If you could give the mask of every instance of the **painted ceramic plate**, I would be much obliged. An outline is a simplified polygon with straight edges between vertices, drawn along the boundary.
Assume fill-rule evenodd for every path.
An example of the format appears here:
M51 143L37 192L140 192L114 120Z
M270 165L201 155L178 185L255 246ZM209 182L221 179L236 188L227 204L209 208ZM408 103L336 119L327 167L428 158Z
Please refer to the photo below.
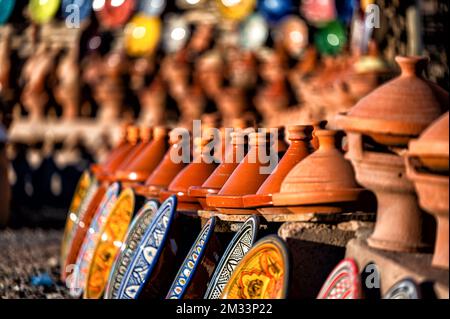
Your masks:
M256 0L242 0L238 1L220 0L216 0L219 11L224 18L229 19L236 20L240 20L244 19L253 12L256 6Z
M44 1L40 0L30 0L29 5L29 10L31 18L34 22L39 24L43 24L48 22L53 19L57 12L61 4L61 0L48 0Z
M213 218L209 219L203 228L200 234L197 238L182 265L170 289L166 299L182 299L187 287L188 287L191 280L194 276L196 270L198 266L202 259L209 241L214 231L216 220L214 216Z
M142 291L147 280L150 276L158 260L165 243L167 236L174 219L177 203L176 197L171 195L162 205L158 211L154 219L148 228L139 244L138 249L132 258L131 262L127 268L121 284L118 290L117 299L137 299Z
M62 0L62 15L63 17L67 17L75 13L78 13L80 21L82 21L89 17L92 11L92 0Z
M358 268L354 260L350 259L345 259L337 265L335 269L332 271L319 293L317 299L361 299L361 283Z
M138 5L139 10L149 16L157 16L161 15L166 7L167 3L166 0L140 0L139 3L139 7Z
M13 11L15 6L16 2L15 0L0 0L0 25L1 25L7 22Z
M392 286L383 298L384 299L421 299L421 293L420 289L416 283L411 279L405 279Z
M125 35L124 39L125 43L125 49L130 56L143 56L151 54L154 51L158 44L161 36L161 20L157 17L149 17L142 14L138 14L132 18L132 19L127 25L125 29Z
M284 299L287 295L289 279L289 263L288 252L285 244L278 236L270 235L260 240L244 257L235 269L228 283L223 290L222 299Z
M94 216L81 246L76 262L76 273L72 276L72 280L69 281L70 289L70 293L72 297L80 297L86 286L87 274L94 251L100 238L100 233L120 193L120 183L113 183L108 189L102 200L102 201Z
M256 216L252 216L243 224L230 243L220 261L209 284L207 291L204 297L206 299L220 299L224 288L230 279L231 276L236 267L243 258L252 247L256 239L259 227L259 218Z
M103 27L110 28L115 28L122 27L130 18L134 11L136 7L136 0L123 0L119 1L115 0L93 0L93 8L95 11L100 23Z
M68 215L66 222L64 233L61 246L61 265L65 259L66 253L69 233L71 232L75 222L78 217L79 209L87 193L89 188L92 181L91 177L88 171L85 171L81 176L78 183L76 188L69 208Z
M94 252L88 274L86 289L83 296L88 299L97 299L101 298L104 292L111 269L113 263L122 246L128 228L131 222L135 208L135 196L133 190L128 188L121 193L110 213L101 232L99 241Z
M151 200L144 205L134 219L130 226L123 246L113 266L106 290L105 295L105 299L116 299L117 297L119 288L126 270L144 234L154 217L158 209L158 202Z

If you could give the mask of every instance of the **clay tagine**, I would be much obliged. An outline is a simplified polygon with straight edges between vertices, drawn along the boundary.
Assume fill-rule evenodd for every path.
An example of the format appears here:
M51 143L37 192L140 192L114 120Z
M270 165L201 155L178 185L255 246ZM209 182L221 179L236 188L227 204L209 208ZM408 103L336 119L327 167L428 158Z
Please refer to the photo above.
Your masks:
M337 131L327 130L320 130L315 133L319 141L319 149L312 154L301 161L289 172L281 184L280 192L273 195L273 202L274 206L287 206L290 211L294 213L304 213L308 212L325 213L333 213L342 212L344 203L357 201L363 189L358 186L355 180L353 169L350 162L346 160L341 152L336 146L336 137Z
M419 203L422 208L435 217L437 224L437 234L432 264L433 266L449 269L449 224L448 220L449 210L449 181L448 177L449 169L449 114L448 112L423 132L419 139L410 142L408 154L406 158L407 174L409 178L413 181L419 198Z
M254 210L244 208L243 196L251 194L255 194L273 170L278 161L278 157L273 147L274 142L273 134L267 132L267 130L263 130L258 132L254 132L249 135L249 149L248 153L229 178L222 188L219 193L215 194L207 195L206 200L208 206L214 207L219 211L223 213L234 214L243 214L254 213Z
M155 127L153 130L153 138L131 162L127 166L125 170L119 170L116 175L118 180L122 182L144 182L154 170L163 158L167 149L167 129L164 127ZM147 130L147 134L143 138L143 142L150 140L151 133Z
M294 166L310 154L310 145L311 135L313 128L312 126L295 125L288 128L289 136L289 140L292 142L290 146L276 168L261 186L256 194L244 196L244 207L255 207L272 206L272 194L280 192L281 183Z

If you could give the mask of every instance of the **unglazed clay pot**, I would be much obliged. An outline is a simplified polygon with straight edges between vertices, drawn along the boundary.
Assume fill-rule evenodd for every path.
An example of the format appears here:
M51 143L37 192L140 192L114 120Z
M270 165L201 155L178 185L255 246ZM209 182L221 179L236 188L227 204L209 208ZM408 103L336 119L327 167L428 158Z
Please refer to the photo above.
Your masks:
M417 136L431 123L449 108L449 98L448 93L436 85L424 79L421 75L428 59L423 57L397 57L396 61L400 65L402 72L400 76L380 87L359 101L347 114L337 117L338 125L347 131L359 132L370 137L378 143L393 146L399 145L406 146L411 138Z
M350 162L346 160L340 150L336 149L336 135L337 131L327 130L320 130L315 133L319 140L319 149L296 165L286 176L281 185L280 192L273 195L273 204L276 206L286 206L294 213L312 212L333 213L341 211L339 204L347 202L353 202L357 200L363 189L358 186L355 180L353 169Z
M251 133L249 137L249 142L250 148L248 153L229 178L217 195L207 195L206 201L208 206L214 207L221 212L236 214L243 213L247 214L250 210L244 209L243 196L251 194L255 194L273 170L278 160L275 149L273 151L273 135L265 131Z
M272 235L264 238L257 242L253 248L247 253L232 273L231 277L223 291L221 299L286 299L289 286L290 269L288 252L284 242L277 236Z
M255 195L246 195L243 200L245 207L255 207L270 206L273 204L271 195L280 191L281 183L294 166L310 154L310 145L311 135L313 128L312 126L305 126L297 125L289 127L288 131L291 144L284 156L282 158L277 167L261 186Z
M177 162L172 160L173 154L177 154L183 146L182 136L176 128L170 132L170 138L169 142L171 145L169 149L164 156L162 160L145 182L145 185L140 186L136 185L136 192L145 197L158 200L160 191L166 189L172 181L181 171L187 165L181 161ZM186 147L190 147L190 143L186 142Z
M246 138L244 131L238 131L231 133L231 144L232 146L226 154L224 160L201 186L191 186L189 189L189 196L197 198L203 209L208 210L215 209L207 205L206 200L206 196L209 194L217 194L240 163L240 159L245 158Z
M435 248L432 263L434 267L449 268L449 224L448 220L449 210L449 181L448 177L449 151L449 114L448 112L423 132L418 140L411 141L408 154L406 158L407 175L414 183L419 199L419 203L422 208L435 217L437 224L437 230Z
M176 195L178 199L178 210L195 211L201 209L201 207L196 199L188 195L189 188L192 186L201 186L214 171L218 167L211 155L211 148L207 146L211 140L211 137L205 136L194 141L195 149L194 160L178 174L168 187L168 189L160 192L160 201L162 202L171 196Z
M163 158L167 149L167 129L164 127L156 127L153 131L153 140L145 146L139 154L127 165L126 169L118 171L116 175L118 180L124 182L144 182L159 164Z

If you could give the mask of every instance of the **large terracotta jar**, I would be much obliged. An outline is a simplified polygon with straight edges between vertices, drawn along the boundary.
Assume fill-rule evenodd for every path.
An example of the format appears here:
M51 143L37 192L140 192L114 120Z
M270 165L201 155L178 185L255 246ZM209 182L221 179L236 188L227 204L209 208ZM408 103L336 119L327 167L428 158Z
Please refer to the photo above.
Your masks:
M413 181L419 198L419 202L420 206L435 217L437 224L437 234L432 264L433 266L449 269L449 222L448 220L449 210L449 114L448 112L435 122L422 134L418 140L410 141L408 154L406 158L407 172L408 177Z
M342 153L336 146L336 137L337 131L327 130L320 130L315 133L319 140L319 149L298 163L287 175L281 184L279 193L273 194L273 204L276 206L287 207L292 213L337 213L343 211L343 203L351 203L357 201L363 189L358 186L355 180L354 172L350 162L345 159Z
M235 214L246 214L255 210L244 209L243 196L251 194L255 194L273 170L278 162L278 157L276 152L273 148L274 140L273 135L267 132L267 129L262 131L250 133L249 138L249 149L248 153L229 178L218 194L208 194L206 199L208 207L214 207L221 212Z
M276 168L261 186L256 194L246 195L243 200L245 207L256 207L273 206L272 195L279 192L283 180L293 167L310 154L310 147L311 135L313 128L312 126L307 126L297 125L295 126L290 126L288 130L289 135L289 139L291 143L288 149ZM264 211L270 213L270 209Z
M167 149L167 129L164 127L155 127L153 130L153 138L132 161L128 164L126 168L117 172L116 176L119 181L124 182L144 182L154 170L163 158ZM146 134L142 139L150 140L150 134Z
M416 137L432 122L448 109L448 93L437 86L425 80L421 74L428 59L419 57L396 57L402 71L400 76L382 86L361 100L346 114L338 116L337 123L348 132L348 141L349 151L346 156L352 161L358 182L375 193L378 202L377 219L374 231L368 240L369 247L404 252L426 251L431 247L434 237L432 220L419 209L413 183L407 178L403 154L410 139Z
M150 199L159 199L160 190L166 190L172 181L181 171L187 165L182 161L173 161L174 154L178 154L183 147L183 136L176 128L169 133L169 141L170 147L159 164L154 170L145 182L145 184L140 186L136 184L135 188L137 194L144 196ZM186 147L190 147L190 143L188 140Z

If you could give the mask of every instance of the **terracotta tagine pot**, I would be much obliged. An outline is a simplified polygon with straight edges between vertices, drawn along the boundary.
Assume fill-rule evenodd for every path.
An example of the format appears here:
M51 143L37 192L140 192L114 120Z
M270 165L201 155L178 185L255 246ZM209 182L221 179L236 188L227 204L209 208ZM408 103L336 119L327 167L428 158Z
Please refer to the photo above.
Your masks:
M119 183L114 183L109 186L101 202L96 211L88 228L78 253L74 270L78 272L76 275L72 273L71 280L69 280L70 295L75 298L80 298L86 288L87 275L92 258L94 250L99 240L100 233L107 218L120 193L121 187Z
M418 195L420 206L427 212L431 214L435 217L437 225L436 240L432 264L433 266L449 269L449 224L448 220L449 210L449 180L448 176L449 170L449 114L448 112L422 133L419 139L411 141L409 145L409 151L406 157L407 177L413 181Z
M318 294L317 299L362 299L362 286L358 267L355 261L351 259L345 259L337 265L333 271L332 271Z
M312 126L305 126L297 125L295 126L291 126L288 130L291 143L288 149L273 172L260 187L256 194L252 195L246 195L243 200L245 207L256 207L271 206L273 205L272 198L272 194L280 192L281 183L294 166L310 154L310 147L311 135L313 128Z
M258 216L253 215L242 225L230 242L227 248L215 270L210 282L209 282L207 291L204 296L204 299L219 299L223 292L223 288L225 287L229 280L233 271L251 248L257 239L260 224Z
M110 213L101 231L98 242L94 251L87 277L86 288L83 295L84 299L98 299L102 297L104 293L112 266L123 244L126 233L134 215L140 207L139 199L135 195L131 188L127 188L122 192L112 208Z
M244 209L243 196L251 194L255 194L273 170L278 161L278 157L273 147L273 141L272 134L264 130L259 132L254 132L249 135L249 149L248 153L231 175L221 189L219 193L207 195L206 200L209 207L214 207L219 211L223 213L242 214L254 213L254 210Z
M421 76L429 58L422 57L402 57L398 56L396 60L401 69L401 75L393 80L385 84L363 98L346 114L338 117L339 125L347 131L355 131L370 137L376 142L385 145L406 145L411 138L417 136L445 111L449 108L448 93L436 85L426 80Z
M197 198L203 209L208 210L213 210L214 208L209 206L206 202L206 196L209 194L217 194L240 163L240 159L243 159L245 155L246 143L246 136L243 131L231 132L231 147L225 155L226 156L222 162L210 176L201 186L191 186L189 189L189 196Z
M104 299L116 299L118 295L118 290L122 281L125 271L128 267L131 261L132 256L138 248L138 246L145 232L151 223L158 210L158 205L156 201L150 200L142 207L134 218L129 228L122 248L116 260L113 265L106 289Z
M157 127L153 129L153 140L145 145L147 146L127 165L126 170L119 170L116 175L118 180L124 182L145 182L146 180L162 160L167 150L167 136L168 130L164 127Z
M195 150L193 161L177 175L168 187L168 189L160 192L160 201L162 202L172 195L176 195L178 199L178 210L195 211L199 210L202 208L198 202L197 199L188 195L189 188L192 186L201 186L214 171L218 167L211 155L211 148L209 144L212 140L210 136L205 135L201 138L197 138L194 142Z
M279 193L273 194L273 202L274 206L287 206L290 211L294 213L314 212L321 213L336 213L344 210L340 204L357 201L363 189L358 186L355 180L353 169L350 162L346 160L341 152L336 146L336 137L337 131L327 130L320 130L315 133L319 140L319 149L298 163L287 175L283 181Z
M148 198L159 200L160 190L166 190L169 185L178 174L187 166L183 161L174 161L172 158L174 154L178 154L183 148L183 137L177 129L175 129L170 132L169 137L170 148L166 153L160 163L149 176L144 185L140 186L136 185L136 192L139 194ZM188 141L184 147L190 147L190 142Z
M233 272L230 279L224 289L222 294L221 299L286 299L289 287L290 268L288 252L284 242L278 236L270 235L258 241L255 245L244 257Z

